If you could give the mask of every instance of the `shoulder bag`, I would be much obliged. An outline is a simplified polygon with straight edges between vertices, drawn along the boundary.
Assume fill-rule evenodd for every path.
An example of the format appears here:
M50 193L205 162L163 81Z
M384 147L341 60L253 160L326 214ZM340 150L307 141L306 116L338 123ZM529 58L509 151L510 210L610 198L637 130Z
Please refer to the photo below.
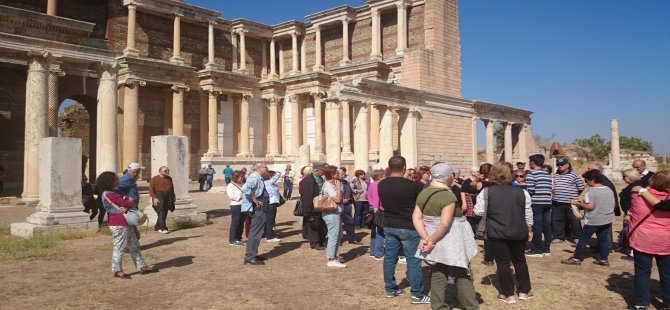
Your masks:
M295 207L293 211L293 215L296 216L303 216L303 212L301 199L297 199Z
M323 194L323 190L322 188L322 193L319 195L313 198L314 212L335 212L337 209L337 205L333 200L332 198L328 196ZM339 190L341 189L337 189L335 190Z

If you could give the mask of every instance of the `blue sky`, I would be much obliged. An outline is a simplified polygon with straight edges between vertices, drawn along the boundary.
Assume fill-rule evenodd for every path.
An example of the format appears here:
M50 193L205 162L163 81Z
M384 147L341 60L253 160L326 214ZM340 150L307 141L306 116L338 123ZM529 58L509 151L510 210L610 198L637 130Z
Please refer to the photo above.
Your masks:
M572 0L550 1L524 0L462 0L459 4L462 58L463 98L484 100L534 111L533 120L533 133L545 139L567 142L597 133L609 139L609 119L619 119L620 134L639 137L653 142L656 153L670 154L670 59L670 1L664 0ZM263 0L186 0L192 4L220 11L225 19L245 18L269 24L275 24L293 19L304 20L305 15L345 4L359 6L365 3L361 0ZM483 143L483 125L479 124L479 143Z

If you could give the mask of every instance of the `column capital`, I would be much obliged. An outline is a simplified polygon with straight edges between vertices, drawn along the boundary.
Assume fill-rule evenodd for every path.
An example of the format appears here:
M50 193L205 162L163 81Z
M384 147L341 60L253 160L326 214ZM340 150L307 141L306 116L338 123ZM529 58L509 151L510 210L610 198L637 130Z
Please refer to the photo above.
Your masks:
M350 17L346 16L342 18L341 17L341 22L344 24L348 24L350 22L354 20Z
M127 79L121 84L131 89L140 86L146 86L146 81L143 80L130 78L131 79Z
M171 90L175 93L186 92L190 91L190 87L186 85L176 84L171 86Z
M327 97L327 95L325 91L313 91L309 94L315 99L313 100L318 100L323 99Z
M219 97L218 96L223 94L224 92L220 90L210 89L212 90L206 90L204 91L208 93L209 96Z
M180 13L176 13L176 11L173 15L173 16L175 19L179 19L184 16L184 15Z
M249 92L246 92L241 94L241 98L244 100L248 100L247 101L252 99L253 98L253 94Z
M209 20L208 23L208 25L213 27L214 26L218 25L218 23L214 20Z
M400 10L400 9L404 10L408 8L410 5L410 4L406 2L404 0L400 2L395 4L396 8Z
M286 97L287 98L289 102L297 102L298 96L296 93L290 93L292 94L287 94Z
M245 28L237 28L239 29L235 29L234 28L233 33L235 33L239 34L243 36L246 32L250 32L249 31L244 29Z
M100 80L116 80L117 76L117 71L119 67L119 63L115 61L111 62L107 62L103 61L104 62L100 62L96 63L96 69L97 69Z
M280 103L281 99L281 98L277 96L273 96L269 98L264 99L268 101L268 105L271 106L276 106Z
M65 71L59 66L63 63L58 61L53 61L49 64L50 66L49 70L50 72L50 73L54 74L60 77L62 77L66 75Z
M341 105L341 101L339 99L335 98L329 98L325 100L326 105L326 109L340 109Z
M128 4L127 7L129 10L135 10L137 9L137 5L133 4Z
M372 17L378 17L380 14L379 9L377 8L371 8L370 11Z
M302 35L302 33L298 31L293 31L289 34L293 37L296 37Z

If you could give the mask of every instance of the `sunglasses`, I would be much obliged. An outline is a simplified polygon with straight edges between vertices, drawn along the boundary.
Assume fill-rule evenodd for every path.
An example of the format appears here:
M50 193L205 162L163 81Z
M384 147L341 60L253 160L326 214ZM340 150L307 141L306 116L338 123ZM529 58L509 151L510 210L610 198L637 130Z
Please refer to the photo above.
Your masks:
M516 178L522 178L526 176L523 175L515 175Z

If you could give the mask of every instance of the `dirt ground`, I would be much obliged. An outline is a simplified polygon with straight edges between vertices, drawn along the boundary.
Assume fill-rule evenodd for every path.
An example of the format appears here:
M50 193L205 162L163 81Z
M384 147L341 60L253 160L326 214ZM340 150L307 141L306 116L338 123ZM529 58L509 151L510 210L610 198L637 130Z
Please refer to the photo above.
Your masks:
M347 269L327 269L324 251L311 250L308 243L301 238L299 219L292 215L294 200L279 208L276 228L282 241L278 243L261 243L259 254L268 258L265 266L243 266L244 247L231 247L227 243L230 218L227 195L195 192L191 194L199 210L208 214L212 223L206 226L173 231L167 235L151 232L141 235L142 252L147 260L161 269L159 273L144 275L138 274L127 254L124 258L124 270L132 275L132 280L113 279L111 269L112 237L101 234L84 239L59 241L58 246L63 254L59 259L47 261L25 261L7 260L0 262L0 309L117 309L121 308L172 309L429 309L429 305L409 305L409 294L394 298L384 298L382 263L371 259L368 254L369 230L356 231L364 245L344 245L339 251L346 261ZM569 257L574 248L571 244L564 243L552 247L552 257L528 258L534 298L514 305L504 305L496 299L495 268L483 265L481 251L473 262L475 288L481 298L481 309L625 309L632 295L633 263L621 259L622 255L614 252L610 257L611 267L592 265L593 257L587 258L581 266L561 266L560 260ZM0 207L0 227L7 227L8 223L22 221L35 209L24 207ZM659 299L660 293L657 270L653 269L652 296ZM404 265L399 265L396 275L402 287L408 287ZM428 268L424 267L424 286L430 287ZM621 227L619 218L615 230Z

